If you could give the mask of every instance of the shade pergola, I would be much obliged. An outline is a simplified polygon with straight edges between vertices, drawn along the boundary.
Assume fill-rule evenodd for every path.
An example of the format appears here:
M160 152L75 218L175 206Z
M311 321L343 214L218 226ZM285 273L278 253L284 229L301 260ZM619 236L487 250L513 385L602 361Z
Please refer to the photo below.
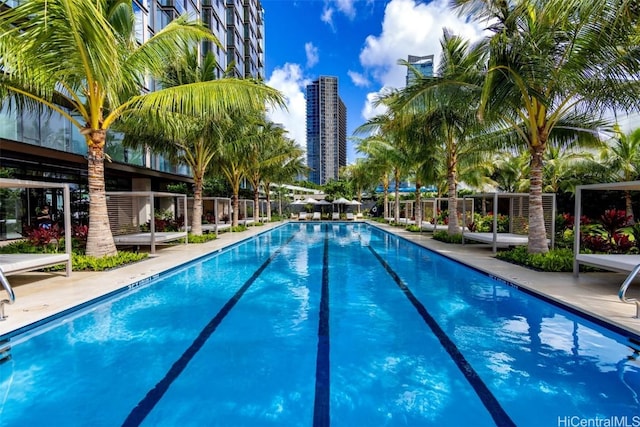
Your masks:
M492 204L493 224L493 232L487 233L465 232L464 227L462 234L464 244L465 239L491 244L493 252L497 252L497 248L521 245L526 245L528 241L529 193L499 193L486 193L464 196L463 199L473 198L480 199L483 204L487 202ZM542 200L545 226L548 242L553 249L554 246L556 207L556 193L542 193ZM509 220L507 233L498 233L499 200L506 200L508 204L508 212ZM483 210L477 208L477 201L475 210Z

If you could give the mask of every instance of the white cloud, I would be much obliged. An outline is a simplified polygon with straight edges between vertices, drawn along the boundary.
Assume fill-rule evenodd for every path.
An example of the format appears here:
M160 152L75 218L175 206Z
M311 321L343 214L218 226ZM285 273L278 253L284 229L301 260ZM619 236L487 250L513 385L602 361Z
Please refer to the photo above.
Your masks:
M311 68L317 64L319 60L319 54L318 47L314 46L312 42L309 42L305 43L305 51L307 59L307 65L306 63L307 68Z
M334 13L338 12L343 14L352 21L356 16L356 9L354 5L356 0L325 0L323 10L321 17L322 22L327 23L335 32L335 28L333 20ZM367 0L367 4L370 4L370 0Z
M356 11L354 5L354 0L333 0L332 3L334 3L338 11L342 12L345 15L350 19L356 18Z
M321 21L326 23L332 27L333 30L334 28L333 21L333 17L334 9L325 5L321 17Z
M306 150L306 101L305 99L306 87L311 81L304 77L302 70L299 64L293 64L287 63L283 67L274 69L266 84L278 90L284 95L287 109L276 109L268 112L268 116L271 121L282 124L288 132L288 137L294 140L302 149Z
M354 71L348 70L348 74L354 84L359 87L368 87L370 84L370 82L365 75L362 74Z
M434 55L434 68L437 67L441 51L440 42L443 28L449 28L452 32L472 41L478 40L482 34L482 28L473 22L467 22L450 9L448 0L435 0L429 3L421 3L415 0L392 0L386 5L381 34L368 36L360 53L360 63L381 87L390 87L397 88L404 87L406 78L406 67L397 64L399 59L407 59L407 55ZM375 98L375 93L369 95L362 110L363 118L368 119L375 110L369 103Z

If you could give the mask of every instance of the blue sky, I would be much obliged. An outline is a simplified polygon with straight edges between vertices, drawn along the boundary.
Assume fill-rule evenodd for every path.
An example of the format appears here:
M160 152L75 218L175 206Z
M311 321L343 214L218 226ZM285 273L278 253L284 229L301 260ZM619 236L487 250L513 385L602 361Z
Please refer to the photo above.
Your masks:
M305 149L305 86L321 75L337 76L339 80L339 93L347 107L347 137L351 136L354 129L376 114L372 102L379 92L387 88L404 86L406 68L397 64L399 59L406 59L408 55L436 55L436 62L440 52L439 41L444 26L470 39L477 39L481 33L481 28L460 18L448 6L448 0L421 1L417 0L262 0L265 16L265 55L267 84L280 90L287 98L288 110L271 112L271 119L284 125L292 139ZM352 144L348 142L348 163L353 162L357 155Z
M267 84L281 91L287 99L288 111L272 111L270 117L274 122L282 123L289 132L289 136L306 150L305 125L305 86L321 75L337 76L339 80L339 93L348 109L347 136L351 136L354 129L378 113L372 106L372 102L378 94L386 88L404 87L406 68L397 64L399 59L406 59L408 55L435 55L436 68L441 50L439 44L443 26L472 41L482 37L482 26L466 21L449 8L449 0L262 0L265 16L265 52ZM640 114L619 118L624 132L640 127ZM348 163L353 162L357 156L352 142L348 142Z

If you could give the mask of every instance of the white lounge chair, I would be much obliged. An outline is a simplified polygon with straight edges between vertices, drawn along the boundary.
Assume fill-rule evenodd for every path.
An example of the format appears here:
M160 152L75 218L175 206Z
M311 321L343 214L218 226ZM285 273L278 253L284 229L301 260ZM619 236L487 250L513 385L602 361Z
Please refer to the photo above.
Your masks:
M312 218L312 220L321 220L321 213L319 212L314 212Z
M340 215L339 212L333 212L332 215L332 220L338 220L340 219Z
M307 218L307 213L305 212L300 212L298 216L298 219L301 220L306 220Z
M349 221L353 221L355 218L353 213L349 212L347 213L346 214L346 219Z

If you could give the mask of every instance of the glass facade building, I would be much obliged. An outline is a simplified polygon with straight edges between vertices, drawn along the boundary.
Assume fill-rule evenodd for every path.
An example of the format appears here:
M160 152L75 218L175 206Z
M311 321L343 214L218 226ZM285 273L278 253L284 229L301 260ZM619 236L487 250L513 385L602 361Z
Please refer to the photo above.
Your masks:
M210 29L221 43L202 42L201 53L212 52L217 60L217 77L223 77L231 64L229 60L233 60L234 77L264 78L264 67L263 12L260 0L133 0L133 7L136 18L135 32L138 42L143 43L177 17L185 14L192 18L199 19ZM7 171L12 178L64 182L70 183L80 188L86 187L87 164L86 159L87 150L85 139L71 123L58 114L42 109L38 111L22 111L11 108L5 103L0 105L0 170ZM114 132L108 132L106 150L111 161L105 163L105 177L107 190L130 190L145 187L150 190L164 190L167 184L192 181L188 167L172 164L162 155L143 150L126 149L121 145L122 136ZM148 80L145 90L155 91L155 82ZM8 2L9 7L17 2Z
M423 76L428 77L432 77L434 73L433 67L434 55L420 56L409 55L407 61L410 65L407 70L406 85L409 86L415 79L415 75L411 68L415 69Z
M307 164L310 170L309 180L317 184L324 184L332 179L338 179L340 167L346 166L347 155L346 146L346 107L338 93L338 77L323 76L306 87L306 127L307 149Z

